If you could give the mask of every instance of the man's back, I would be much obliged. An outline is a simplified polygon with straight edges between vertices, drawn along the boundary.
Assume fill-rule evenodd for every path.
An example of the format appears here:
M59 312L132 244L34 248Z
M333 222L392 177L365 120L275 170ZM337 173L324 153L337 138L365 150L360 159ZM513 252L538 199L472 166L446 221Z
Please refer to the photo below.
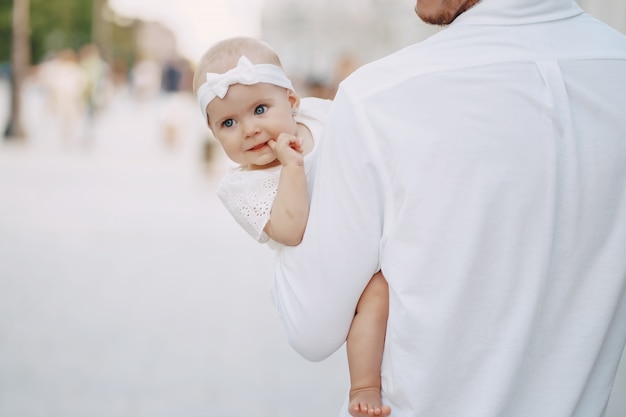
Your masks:
M332 265L336 272L316 271L342 283L323 286L327 293L358 293L358 288L341 280L364 280L375 266L365 260L378 257L390 289L390 313L382 372L383 391L396 416L567 417L601 416L626 339L626 72L626 39L559 0L552 11L539 14L520 6L520 15L493 15L493 1L478 4L437 36L363 68L341 86L331 115L313 193L310 225L302 247L293 257L302 263L299 253ZM292 311L282 311L299 331L336 328L341 309L319 311L314 322L300 321ZM342 201L340 209L326 210L327 201ZM504 3L537 4L534 0L510 0ZM316 249L315 241L330 242ZM319 343L320 353L331 346ZM299 333L291 342L299 346Z
M394 135L380 135L379 151L389 174L395 213L385 223L386 239L381 253L382 269L393 289L390 316L407 315L407 320L389 322L383 378L388 382L384 394L417 405L416 415L435 416L460 415L493 416L597 416L602 409L626 335L624 296L626 227L626 60L551 59L548 53L544 58L522 57L520 61L494 62L425 73L364 100L367 116L375 132L390 132L385 115L395 114ZM418 370L411 378L414 387L395 383L407 369ZM406 106L392 106L393 99Z

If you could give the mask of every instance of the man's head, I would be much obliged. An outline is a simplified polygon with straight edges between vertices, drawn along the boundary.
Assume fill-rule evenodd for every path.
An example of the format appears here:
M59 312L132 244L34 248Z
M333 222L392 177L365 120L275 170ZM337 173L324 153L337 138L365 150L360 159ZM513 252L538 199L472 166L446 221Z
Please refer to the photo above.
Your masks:
M416 0L415 10L420 19L427 23L437 25L447 25L453 22L458 16L466 11L481 0Z

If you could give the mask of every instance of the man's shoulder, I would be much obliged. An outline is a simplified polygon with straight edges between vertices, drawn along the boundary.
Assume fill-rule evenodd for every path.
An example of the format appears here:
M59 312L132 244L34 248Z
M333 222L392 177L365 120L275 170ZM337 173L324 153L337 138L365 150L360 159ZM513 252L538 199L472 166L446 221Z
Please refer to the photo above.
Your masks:
M514 62L548 60L558 61L569 60L587 60L622 59L626 58L626 37L585 13L562 21L558 21L542 24L510 26L503 27L490 25L452 25L423 41L409 46L383 58L363 66L341 83L342 89L357 100L362 100L395 87L414 77L470 67L484 67L505 62ZM552 37L552 42L541 42Z
M421 42L415 43L379 59L366 64L359 68L341 83L341 87L352 95L362 98L369 96L393 87L423 72L433 60L433 45L437 42L438 34ZM443 52L440 48L439 55Z

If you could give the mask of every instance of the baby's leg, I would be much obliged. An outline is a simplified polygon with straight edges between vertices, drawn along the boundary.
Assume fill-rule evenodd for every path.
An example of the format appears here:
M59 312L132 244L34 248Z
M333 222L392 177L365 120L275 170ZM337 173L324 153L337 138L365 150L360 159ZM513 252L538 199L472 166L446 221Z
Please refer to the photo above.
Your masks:
M357 305L356 312L347 339L347 352L351 383L349 411L353 417L369 416L390 416L391 408L382 405L381 392L380 372L388 314L388 285L381 272L377 272L373 277L363 292Z

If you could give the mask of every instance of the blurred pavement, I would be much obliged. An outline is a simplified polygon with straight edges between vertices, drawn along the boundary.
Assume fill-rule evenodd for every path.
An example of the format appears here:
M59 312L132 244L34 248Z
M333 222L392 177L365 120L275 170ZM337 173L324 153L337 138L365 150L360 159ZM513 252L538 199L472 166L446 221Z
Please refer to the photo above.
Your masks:
M267 276L273 252L250 239L224 210L213 194L226 163L219 157L211 174L202 164L199 140L175 150L166 147L158 129L163 98L139 103L124 95L91 127L88 139L66 144L51 130L54 125L44 114L29 114L30 119L40 121L30 129L37 133L26 143L0 142L0 416L17 417L61 416L66 417L135 417L208 416L245 417L337 416L348 386L347 368L342 350L323 363L309 363L295 354L287 344L269 297Z

